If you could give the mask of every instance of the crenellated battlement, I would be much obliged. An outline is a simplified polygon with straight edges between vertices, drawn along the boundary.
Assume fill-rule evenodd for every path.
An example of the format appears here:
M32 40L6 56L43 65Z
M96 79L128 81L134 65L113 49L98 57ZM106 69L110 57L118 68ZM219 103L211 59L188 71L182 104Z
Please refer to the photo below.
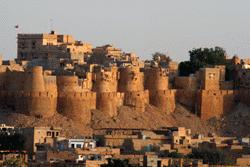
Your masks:
M116 92L106 92L104 93L99 93L98 96L102 98L124 98L124 93Z
M119 108L124 105L130 107L136 111L144 112L147 105L153 105L163 112L169 113L174 112L175 108L177 102L194 111L199 114L202 119L208 119L214 116L219 117L227 112L234 104L238 100L250 105L248 101L250 94L250 90L223 90L219 89L219 73L218 69L208 68L202 69L196 74L190 77L175 77L175 89L169 89L168 84L168 72L164 69L156 67L148 67L140 70L140 67L130 65L118 68L114 67L106 68L99 66L89 72L86 72L86 79L80 79L74 75L51 75L51 72L44 72L42 67L34 67L26 71L11 71L7 70L1 73L0 78L0 104L11 107L17 111L29 115L44 117L49 117L58 112L65 116L74 120L89 123L91 119L91 110L98 109L111 117L117 116Z
M17 92L13 95L15 95L15 97L41 97L52 98L56 98L57 96L57 94L49 92L29 92L19 91L21 92Z
M175 95L177 90L175 89L169 89L167 90L160 90L152 91L149 93L156 94L169 96L167 95Z
M65 92L67 93L63 92L59 92L58 97L61 98L76 98L87 99L91 99L96 98L96 93L94 92Z

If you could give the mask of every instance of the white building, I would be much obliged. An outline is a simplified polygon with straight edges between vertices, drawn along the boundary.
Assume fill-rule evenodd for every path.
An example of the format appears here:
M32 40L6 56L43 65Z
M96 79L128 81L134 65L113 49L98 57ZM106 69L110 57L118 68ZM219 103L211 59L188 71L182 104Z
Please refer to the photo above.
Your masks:
M96 141L93 139L85 138L81 138L83 139L68 139L61 141L60 141L56 144L58 144L58 149L61 150L73 149L77 148L86 149L92 149L96 148Z

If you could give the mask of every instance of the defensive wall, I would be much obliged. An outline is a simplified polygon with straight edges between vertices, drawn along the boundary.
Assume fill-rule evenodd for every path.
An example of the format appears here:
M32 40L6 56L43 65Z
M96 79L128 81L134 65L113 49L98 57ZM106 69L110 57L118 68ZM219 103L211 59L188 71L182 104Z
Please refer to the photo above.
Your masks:
M174 88L177 89L193 90L197 90L199 87L198 81L197 77L193 76L187 77L184 76L184 77L177 76L179 77L175 77L174 80Z
M170 91L170 89L168 90L164 90L150 91L149 94L150 99L150 104L160 109L161 111L169 113L174 112L176 105L176 90L172 89Z
M238 97L239 101L249 106L250 106L250 99L249 101L250 97L250 90L245 88L240 88L239 91Z
M175 90L170 90L168 86L169 84L169 79L167 75L167 71L165 69L159 68L148 68L147 70L146 68L144 72L145 76L145 89L148 89L149 91L149 103L154 106L161 110L161 111L169 113L174 111L175 109Z
M41 67L34 67L31 71L27 72L15 71L6 71L5 76L5 80L2 82L3 84L1 91L1 100L2 105L6 105L12 108L18 112L24 113L30 115L38 117L49 117L53 115L56 111L57 96L57 92L50 92L45 89L45 84L43 78L43 71Z
M146 105L149 104L149 92L148 90L144 90L144 73L140 71L140 68L136 66L127 66L119 69L120 75L120 77L118 83L118 91L124 93L124 105L126 105L131 107L135 110L137 111L144 112L145 110Z
M124 104L124 93L116 92L106 92L102 93L98 93L97 96L97 109L98 109L104 112L110 116L111 117L117 116L118 112L118 108Z
M129 106L135 110L140 112L144 112L145 110L146 105L149 104L149 91L147 90L143 91L140 91L126 92L124 96L125 96L124 99L124 105Z
M94 80L93 89L97 94L97 109L98 109L110 116L110 117L117 116L118 112L118 108L123 105L124 95L124 93L117 92L118 88L118 84L119 74L117 67L112 67L108 68L100 68L94 72Z
M58 99L57 110L61 114L74 120L77 121L83 122L87 124L90 122L91 118L91 111L92 109L96 109L96 93L94 92L87 92L79 85L77 76L57 76Z
M197 113L203 120L207 120L214 117L219 118L222 116L231 112L233 108L236 104L236 98L238 95L238 91L230 90L200 90L198 91L197 106Z
M79 121L83 123L87 124L90 122L91 118L91 110L96 109L96 93L94 92L63 92L65 93L60 93L58 94L58 98L57 111L63 115L76 121Z
M250 92L248 88L242 88L239 90L229 90L233 83L226 83L223 79L223 68L208 68L202 69L195 75L188 77L175 77L174 86L175 89L168 89L168 77L166 72L160 68L152 68L144 69L143 73L138 66L129 66L118 68L100 69L100 70L89 72L88 82L90 82L91 87L85 88L83 80L79 80L77 76L54 76L44 73L42 67L35 67L25 72L12 70L7 67L0 66L0 105L6 105L21 113L38 117L51 117L57 112L74 120L88 124L91 119L91 110L98 109L111 117L117 116L119 107L125 105L130 107L137 111L144 112L145 108L148 104L155 106L163 112L173 113L177 102L197 113L204 121L213 117L220 117L225 114L228 114L239 101L249 105Z

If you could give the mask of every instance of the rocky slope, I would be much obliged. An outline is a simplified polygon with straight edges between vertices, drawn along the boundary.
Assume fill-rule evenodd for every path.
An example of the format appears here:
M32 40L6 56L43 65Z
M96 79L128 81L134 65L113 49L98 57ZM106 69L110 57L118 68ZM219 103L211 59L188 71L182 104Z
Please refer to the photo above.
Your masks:
M100 112L94 112L92 120L92 129L111 128L135 128L154 129L162 127L177 126L183 126L191 129L195 133L201 133L206 134L211 131L214 132L214 129L206 124L206 122L201 121L199 118L180 105L177 105L175 112L171 114L165 113L160 111L156 108L152 106L147 106L145 113L137 112L132 110L128 107L124 107L120 108L118 116L113 118L109 118L99 111Z
M57 114L50 118L37 118L30 116L22 114L14 113L7 109L1 109L0 119L0 123L22 127L43 126L53 126L62 127L64 131L65 136L70 137L91 135L94 130L105 128L133 128L154 129L162 127L175 126L182 126L191 129L193 133L200 133L205 134L212 133L216 133L220 135L235 136L245 136L250 135L250 108L244 105L239 104L232 113L226 116L221 119L211 119L207 122L200 120L200 118L193 114L181 105L177 105L175 112L170 114L164 113L160 111L156 108L152 106L147 106L146 111L143 113L134 111L130 108L125 106L120 108L117 116L112 118L109 117L102 112L97 110L92 111L92 120L90 125L85 125L81 123L73 121L59 114Z
M250 107L247 106L243 104L238 104L231 113L222 118L218 120L216 120L216 128L219 132L219 133L224 135L227 136L236 136L240 137L245 136L250 136Z

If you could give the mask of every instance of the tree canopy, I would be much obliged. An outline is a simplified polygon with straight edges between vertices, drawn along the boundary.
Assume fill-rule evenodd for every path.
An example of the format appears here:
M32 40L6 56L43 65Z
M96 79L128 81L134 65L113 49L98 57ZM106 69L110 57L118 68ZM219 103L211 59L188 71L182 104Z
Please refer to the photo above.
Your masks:
M179 72L180 76L189 76L189 75L194 73L201 68L208 66L219 65L225 65L226 63L226 52L223 48L219 47L214 47L216 48L200 48L189 51L189 55L190 57L189 61L185 61L180 63L179 66Z
M158 63L162 63L167 64L171 61L172 61L170 57L163 53L159 52L154 52L156 53L152 54L152 59Z

